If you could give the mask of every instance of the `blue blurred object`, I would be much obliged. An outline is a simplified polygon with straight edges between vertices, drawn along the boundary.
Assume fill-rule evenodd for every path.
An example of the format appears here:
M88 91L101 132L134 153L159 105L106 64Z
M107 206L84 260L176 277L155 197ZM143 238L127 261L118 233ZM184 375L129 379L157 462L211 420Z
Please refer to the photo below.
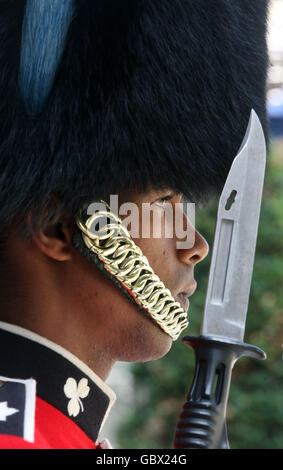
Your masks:
M269 126L270 134L271 138L283 137L283 87L270 90L268 94L267 105L267 110L269 122Z

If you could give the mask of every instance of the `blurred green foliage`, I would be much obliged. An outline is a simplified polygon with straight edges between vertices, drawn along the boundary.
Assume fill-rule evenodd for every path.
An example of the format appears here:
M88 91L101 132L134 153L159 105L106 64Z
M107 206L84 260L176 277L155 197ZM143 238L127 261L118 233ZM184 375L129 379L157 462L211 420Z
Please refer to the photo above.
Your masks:
M246 342L262 348L267 353L267 360L261 361L249 358L241 358L234 367L227 413L227 422L230 447L236 449L283 449L283 443L283 213L283 147L272 145L268 158L262 205L247 321L245 337ZM177 420L192 380L194 368L194 352L183 344L180 338L164 358L149 363L132 365L136 400L121 424L117 434L121 448L161 449L172 448ZM207 284L211 254L211 250L206 259L195 267L195 278L198 283L198 289L191 299L189 312L190 318L190 327L186 334L199 334ZM217 200L196 211L196 229L205 236L212 249L217 208Z

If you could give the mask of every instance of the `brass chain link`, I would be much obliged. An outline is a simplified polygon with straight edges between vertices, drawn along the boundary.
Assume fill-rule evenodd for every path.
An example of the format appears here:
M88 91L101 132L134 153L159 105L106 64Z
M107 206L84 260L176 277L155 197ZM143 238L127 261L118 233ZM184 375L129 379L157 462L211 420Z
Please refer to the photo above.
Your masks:
M166 333L174 340L178 338L180 334L188 325L187 313L184 311L179 302L176 302L170 291L153 271L146 257L132 239L127 229L123 224L121 219L112 212L109 206L105 201L101 201L106 207L106 211L100 210L91 215L84 224L81 216L76 218L77 224L82 233L82 237L86 246L97 255L106 270L118 280L133 296L138 305L142 306ZM105 223L96 233L91 227L99 225L99 219L105 220L109 219L110 223Z

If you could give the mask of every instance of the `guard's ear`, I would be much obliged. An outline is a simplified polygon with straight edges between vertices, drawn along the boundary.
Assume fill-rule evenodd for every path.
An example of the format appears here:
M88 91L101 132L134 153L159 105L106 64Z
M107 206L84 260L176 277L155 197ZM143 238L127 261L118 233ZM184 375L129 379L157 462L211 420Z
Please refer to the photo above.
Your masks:
M71 259L73 250L72 243L71 244L74 227L71 221L63 220L62 219L55 222L55 223L51 220L46 227L39 232L34 239L34 242L40 250L48 256L56 260L61 261L65 261Z
M67 214L66 209L62 208L60 210L60 214L53 217L46 223L44 224L42 229L38 230L35 235L33 233L33 242L41 252L57 261L66 261L72 258L72 254L74 250L72 243L72 238L76 225L74 218ZM60 204L56 198L52 196L53 202ZM42 217L46 217L45 213Z

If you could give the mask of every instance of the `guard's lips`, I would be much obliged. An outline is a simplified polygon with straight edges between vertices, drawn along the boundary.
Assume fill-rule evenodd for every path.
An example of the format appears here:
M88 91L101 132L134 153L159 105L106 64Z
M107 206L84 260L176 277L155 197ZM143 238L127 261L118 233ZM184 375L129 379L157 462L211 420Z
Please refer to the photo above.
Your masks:
M190 303L188 297L192 296L195 291L197 287L197 283L195 280L194 283L189 285L186 289L187 290L182 291L177 294L176 301L179 302L184 311L187 312L189 308Z
M182 293L181 293L179 294L178 295L176 300L180 303L180 304L182 308L185 312L189 309L190 302L189 301L188 296L187 296Z
M192 296L196 290L197 286L197 282L195 280L194 283L189 286L184 290L178 293L178 297L180 295L187 297L188 297Z

